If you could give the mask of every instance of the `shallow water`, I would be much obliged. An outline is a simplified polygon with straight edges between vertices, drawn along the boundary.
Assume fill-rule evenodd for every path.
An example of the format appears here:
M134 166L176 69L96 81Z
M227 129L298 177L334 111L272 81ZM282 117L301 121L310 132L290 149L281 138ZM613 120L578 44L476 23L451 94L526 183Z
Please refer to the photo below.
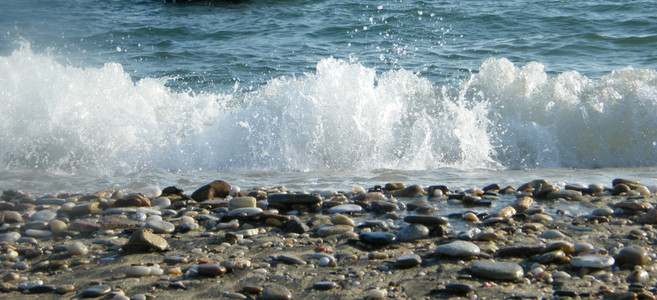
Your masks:
M654 184L657 161L657 19L649 8L653 2L575 1L317 1L313 0L279 1L255 0L233 3L214 1L172 5L159 1L78 1L30 3L8 0L0 13L0 164L0 188L21 188L38 194L67 190L85 193L111 187L130 189L145 185L179 185L189 191L217 178L245 187L282 185L302 189L345 189L395 182L481 187L490 183L517 185L538 177L558 182L610 184L613 178L626 177Z

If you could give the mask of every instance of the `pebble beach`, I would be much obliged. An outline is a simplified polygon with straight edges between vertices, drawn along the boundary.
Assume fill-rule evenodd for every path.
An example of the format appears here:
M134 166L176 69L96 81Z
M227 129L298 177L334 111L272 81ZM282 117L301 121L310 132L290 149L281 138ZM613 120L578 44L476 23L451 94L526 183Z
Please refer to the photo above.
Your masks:
M532 180L515 187L499 183L467 189L438 185L424 186L394 182L344 191L311 191L272 187L241 188L219 179L190 192L176 187L145 187L135 191L105 190L90 194L31 195L29 191L3 190L0 235L0 297L15 299L445 299L559 299L563 298L654 299L656 277L653 224L657 223L655 188L630 179L615 179L607 185L553 184L545 180Z

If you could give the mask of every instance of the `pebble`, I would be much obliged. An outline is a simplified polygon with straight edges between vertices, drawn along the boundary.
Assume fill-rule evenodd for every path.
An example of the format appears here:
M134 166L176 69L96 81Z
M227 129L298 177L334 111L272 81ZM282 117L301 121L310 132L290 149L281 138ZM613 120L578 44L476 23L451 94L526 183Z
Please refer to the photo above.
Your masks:
M409 223L417 223L428 226L434 226L445 225L449 223L449 221L447 218L439 216L417 215L410 215L405 217L404 218L404 222Z
M645 265L650 259L646 250L640 247L636 246L628 246L630 247L625 247L621 249L614 255L614 260L615 258L617 264L641 265Z
M265 286L262 292L261 297L262 300L282 300L293 299L293 295L289 289L279 284L272 283Z
M355 226L355 222L350 218L344 215L337 213L333 215L332 215L330 219L331 223L335 225L347 225L353 227Z
M430 232L429 228L424 225L418 223L414 223L406 226L399 231L396 236L396 239L401 242L410 242L422 239L428 238Z
M202 264L198 266L197 270L199 275L204 276L217 276L225 274L228 270L223 266L216 264Z
M25 231L25 235L30 237L41 238L50 237L53 235L51 231L47 230L28 229L28 230Z
M17 240L21 238L21 234L17 232L10 232L6 233L0 234L0 242L13 243L17 241Z
M549 230L548 230L542 233L540 237L547 239L563 239L566 237L561 231L553 229Z
M395 234L386 232L360 232L359 237L360 241L366 244L374 246L386 246L392 244L396 238Z
M57 235L62 232L68 229L68 225L64 222L60 220L52 220L49 225L50 230L53 234Z
M86 289L81 292L80 297L85 298L94 298L99 297L105 295L109 293L111 289L109 286L105 285L96 285Z
M256 206L256 198L254 197L247 196L243 197L239 197L233 198L229 200L228 205L229 210L232 210L240 208L255 208Z
M83 243L79 242L73 242L73 243L67 246L68 253L72 255L85 255L88 253L88 249Z
M518 280L524 276L524 272L522 268L518 264L514 263L505 262L487 261L480 260L472 263L471 267L472 273L474 276L492 279L505 280Z
M362 207L358 205L352 204L344 204L336 206L335 206L328 209L328 213L331 214L338 213L343 214L358 213L363 211Z
M377 289L370 289L372 290L368 290L366 294L365 299L383 299L387 297L387 293L385 290Z
M317 231L317 235L321 237L327 237L353 231L353 227L352 226L344 225L330 225L328 226L324 226L318 229Z
M478 256L481 252L478 246L470 242L457 240L449 243L437 246L433 251L433 255L445 256L458 257L467 257Z
M406 254L401 256L396 260L395 265L396 267L404 269L409 268L415 267L421 264L422 260L420 256L416 254Z
M317 282L313 284L313 288L319 290L323 290L321 291L333 289L338 287L338 286L335 282L327 281L323 281L321 282Z
M138 277L151 275L152 271L153 270L149 267L145 266L131 266L126 269L125 274L126 277Z
M613 265L615 261L613 257L602 255L593 254L591 255L583 255L574 257L570 260L570 264L575 267L584 268L605 268L609 267Z
M172 233L175 229L175 225L169 222L161 220L151 220L146 222L145 227L146 228L152 229L154 233Z
M152 250L161 251L165 251L168 247L168 242L163 238L152 232L152 230L146 229L141 229L134 232L127 243L122 246L123 249L128 250L133 250L148 251Z
M56 218L58 214L54 211L50 210L42 210L36 212L29 216L29 219L33 221L43 221L48 222Z
M151 201L151 205L153 208L157 208L162 209L167 208L171 206L171 201L169 198L163 197L160 197L156 198Z

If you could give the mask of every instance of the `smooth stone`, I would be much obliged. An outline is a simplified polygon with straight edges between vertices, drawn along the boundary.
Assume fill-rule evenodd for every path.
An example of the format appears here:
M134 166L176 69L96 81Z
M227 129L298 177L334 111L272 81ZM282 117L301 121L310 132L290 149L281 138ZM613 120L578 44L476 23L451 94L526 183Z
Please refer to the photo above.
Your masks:
M33 294L37 294L54 292L56 289L56 287L55 286L45 285L40 285L32 287L28 289L27 288L28 293Z
M613 257L608 256L604 255L598 255L594 254L592 255L587 255L577 256L570 259L570 264L575 267L584 268L605 268L609 267L613 265L615 261Z
M151 275L152 271L153 270L149 267L145 266L131 266L126 269L125 274L126 277L136 277L147 276Z
M13 243L17 241L17 240L21 238L21 234L17 232L10 232L6 233L0 234L0 242Z
M391 191L390 194L395 197L413 197L419 194L423 194L426 193L422 187L418 185L412 185L410 186L400 190Z
M66 201L65 199L53 198L47 197L49 198L40 198L35 201L35 204L38 205L62 205L67 202Z
M358 205L352 204L344 204L336 206L335 206L328 209L328 213L330 214L339 213L347 213L345 214L354 213L358 213L363 211L362 207Z
M306 262L298 258L290 256L284 255L279 255L275 256L275 258L276 260L287 264L296 265L304 265L307 263Z
M647 252L644 248L636 246L629 246L621 249L614 255L615 261L616 259L616 264L623 265L621 264L640 265L644 265L648 263L650 259Z
M198 202L202 202L203 201L212 199L216 197L221 198L225 198L229 195L231 190L231 186L223 180L218 180L203 186L198 189L192 193L191 198Z
M111 287L106 285L95 285L82 291L80 295L83 298L93 298L102 296L109 293L111 291Z
M386 232L360 232L359 237L360 241L366 244L376 246L386 246L393 243L396 238L395 234Z
M470 242L458 240L449 243L437 246L433 251L433 255L438 255L456 257L465 257L478 256L481 252L480 248L476 245Z
M311 230L310 229L309 226L302 222L298 217L294 216L290 216L290 220L288 220L285 224L285 228L286 232L290 232L302 234L307 232Z
M272 283L273 284L266 285L263 290L261 296L261 300L284 300L293 299L293 295L292 295L291 291L284 286L278 284Z
M55 291L59 294L64 294L75 291L75 286L72 284L64 284L66 285L57 286Z
M60 220L51 220L49 226L51 232L56 235L68 229L68 225L64 222Z
M400 256L396 261L395 264L396 267L404 269L407 268L411 268L417 266L421 264L422 260L420 256L416 254L408 254Z
M242 208L236 208L232 210L228 213L228 216L233 217L252 217L260 215L264 212L263 211L262 209L257 207L244 207Z
M331 216L330 220L332 224L337 225L347 225L353 227L355 226L355 222L350 218L344 215L339 214L335 214Z
M134 211L137 213L142 213L150 216L153 215L159 216L162 215L162 212L158 210L147 207L139 207Z
M449 221L447 218L440 216L417 215L410 215L405 217L404 218L404 222L409 223L417 223L428 226L432 226L445 225L449 223Z
M546 195L544 199L550 200L562 198L567 200L574 201L582 201L584 198L581 192L573 190L554 190Z
M317 235L321 237L326 237L330 236L337 235L353 231L353 227L346 225L327 225L329 226L324 226L319 228L317 231Z
M13 211L4 211L4 218L5 222L12 223L14 223L21 222L23 219L19 212Z
M51 231L47 230L39 230L33 229L29 229L24 232L27 236L38 238L49 237L53 235Z
M162 191L159 187L153 186L148 186L150 187L145 187L137 189L134 193L139 193L150 199L154 199L162 195Z
M319 290L328 290L333 289L338 287L338 285L334 282L328 281L324 281L322 282L317 282L313 284L313 288Z
M476 261L472 263L471 269L474 276L492 279L505 280L518 280L524 276L524 272L521 266L515 263L504 262L486 261Z
M579 242L581 243L576 243L572 246L574 246L575 253L583 254L586 253L593 251L595 248L592 244L585 242Z
M169 198L163 197L158 197L151 201L151 205L152 207L161 208L166 208L170 206L171 206L171 201Z
M643 283L649 281L650 277L649 273L642 269L638 269L640 270L635 270L630 273L626 278L626 281L630 283Z
M154 233L172 233L175 229L175 225L169 222L160 220L153 220L146 222L145 227L145 228L149 228L153 230Z
M255 208L256 206L256 202L257 202L255 197L246 196L244 197L238 197L230 199L228 203L228 208L231 210L239 208Z
M298 204L301 205L316 205L321 203L323 201L319 195L309 194L287 194L279 193L277 194L272 194L268 195L267 199L268 203L272 203L281 204L289 206Z
M73 243L67 246L67 251L68 249L69 254L74 255L85 255L88 253L88 249L83 243L79 242L73 242Z
M69 230L84 233L89 233L97 231L101 228L101 225L92 221L84 220L76 220L69 224Z
M394 203L389 201L375 200L370 203L370 208L374 213L379 214L383 214L395 211L399 209L397 205L397 204Z
M18 289L21 290L25 290L41 285L43 285L43 281L41 280L32 280L34 281L29 281L23 282L18 285Z
M198 266L197 270L199 275L204 276L216 276L225 274L227 271L226 267L216 264L202 264Z
M429 228L421 224L417 223L413 223L412 225L406 226L399 231L396 236L397 241L404 242L410 242L422 239L428 238L430 232Z
M542 238L549 239L563 239L566 237L561 231L553 229L551 229L542 233L540 237Z
M58 214L54 211L50 210L42 210L36 212L29 216L29 219L33 221L43 221L48 222L56 218Z
M143 228L138 230L134 232L127 243L121 247L125 250L135 250L150 251L148 250L165 251L168 247L168 242L163 238L158 235L153 233L152 230Z
M608 207L602 207L604 208L599 208L595 209L590 213L594 216L596 216L605 217L613 215L614 211L612 208Z
M118 199L114 202L114 206L117 207L150 207L151 205L150 199L143 195L144 194L135 193L134 194L130 194Z
M20 262L18 262L11 266L10 269L19 270L26 270L30 267L29 266L26 262L22 261Z

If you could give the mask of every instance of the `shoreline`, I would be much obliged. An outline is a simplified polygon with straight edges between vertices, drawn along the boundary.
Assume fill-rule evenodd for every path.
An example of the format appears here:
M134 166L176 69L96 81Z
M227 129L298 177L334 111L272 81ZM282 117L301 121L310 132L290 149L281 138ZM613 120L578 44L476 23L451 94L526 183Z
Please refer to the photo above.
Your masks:
M387 298L428 299L448 297L538 299L556 297L584 297L603 298L642 297L653 298L656 274L652 224L657 223L654 188L631 180L615 180L608 186L593 184L589 186L569 185L559 188L544 180L534 180L517 187L493 185L465 190L446 186L424 186L395 183L344 192L301 193L281 187L241 191L224 181L215 181L192 192L172 188L149 187L132 194L109 190L91 194L64 194L35 197L17 190L4 190L1 203L0 258L4 266L0 272L0 294L11 298L38 298L163 299L213 298L240 299L377 299Z

